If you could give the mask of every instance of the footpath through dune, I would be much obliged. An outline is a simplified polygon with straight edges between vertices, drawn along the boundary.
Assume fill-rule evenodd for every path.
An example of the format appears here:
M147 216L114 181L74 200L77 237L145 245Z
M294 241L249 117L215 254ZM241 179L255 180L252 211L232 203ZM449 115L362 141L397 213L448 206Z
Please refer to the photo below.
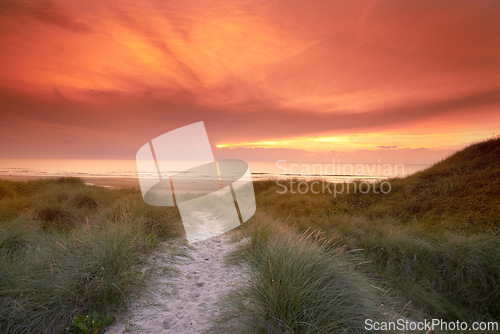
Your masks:
M215 303L244 280L246 276L241 266L228 265L224 260L225 256L237 247L243 241L232 243L230 235L226 234L188 246L185 242L178 240L170 244L166 243L161 245L153 255L143 271L150 277L143 293L130 307L128 311L112 326L105 332L110 334L129 333L200 333L209 328L220 311Z

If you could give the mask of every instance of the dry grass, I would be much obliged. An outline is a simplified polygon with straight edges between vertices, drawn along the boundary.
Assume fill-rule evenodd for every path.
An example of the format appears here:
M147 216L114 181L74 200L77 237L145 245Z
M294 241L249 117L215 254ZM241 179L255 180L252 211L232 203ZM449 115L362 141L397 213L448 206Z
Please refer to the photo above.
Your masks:
M356 269L360 261L346 252L337 242L327 241L320 234L310 231L298 234L289 227L269 219L259 214L245 228L245 234L252 238L250 243L232 255L232 260L238 259L246 261L251 269L248 282L241 287L225 300L225 313L216 326L211 331L215 333L226 332L249 333L364 333L364 320L369 318L379 322L383 317L380 302L382 295L381 289L377 289L366 276Z
M330 194L278 194L282 189L273 181L255 182L258 217L266 216L277 224L284 221L300 233L308 229L322 231L327 238L340 237L349 249L364 249L356 253L359 258L371 262L362 268L368 277L391 287L394 296L404 303L409 302L416 318L422 316L456 320L498 319L500 315L500 227L500 139L496 138L472 145L426 170L403 179L391 179L392 191L387 194L345 194L335 197ZM262 231L251 237L258 243L273 231Z
M141 286L142 276L135 269L160 240L183 233L178 214L174 208L154 208L144 203L139 192L131 190L112 191L98 187L85 186L78 178L36 181L23 183L0 181L0 333L62 333L76 314L92 314L95 310L100 317L112 316L125 306L125 301Z

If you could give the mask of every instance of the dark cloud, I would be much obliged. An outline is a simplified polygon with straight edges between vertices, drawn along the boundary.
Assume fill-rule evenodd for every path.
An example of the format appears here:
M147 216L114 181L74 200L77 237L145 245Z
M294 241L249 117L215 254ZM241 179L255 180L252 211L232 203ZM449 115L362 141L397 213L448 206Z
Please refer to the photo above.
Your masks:
M255 141L270 138L296 137L328 132L333 135L338 134L375 131L385 129L392 129L415 123L429 121L443 117L448 118L448 124L459 123L465 118L471 120L490 115L495 115L500 107L500 90L491 90L471 93L466 96L459 96L430 101L410 101L402 105L390 105L380 109L366 110L359 112L342 111L318 112L288 108L283 109L273 104L267 105L259 103L254 108L248 107L252 112L237 112L225 110L198 109L191 106L180 106L176 109L165 108L158 117L165 119L173 118L173 112L183 112L185 124L199 120L205 120L208 129L212 129L217 140L231 140L238 139L242 141L248 140Z
M112 90L94 89L91 89L87 90L83 90L79 91L79 93L95 98L112 97L116 97L122 94L122 92L118 90Z
M500 89L430 101L411 101L403 105L389 105L384 108L354 112L341 110L325 112L280 107L272 102L268 104L263 101L256 101L243 107L229 106L223 109L190 104L185 101L153 100L143 100L137 97L128 97L116 91L92 90L80 92L95 98L104 97L114 100L116 108L110 109L105 106L82 103L76 104L70 108L55 101L35 99L28 96L11 96L4 93L1 104L6 110L5 115L50 121L67 125L82 126L86 125L99 126L113 121L128 127L134 128L139 124L149 124L147 128L139 129L144 133L161 134L169 129L204 120L213 139L219 141L224 140L255 141L273 138L296 137L328 132L333 135L357 132L368 132L383 129L392 129L415 123L428 121L442 117L448 118L448 123L462 122L463 118L472 119L489 115L495 115L500 107ZM48 114L40 113L39 109L52 111ZM123 122L133 119L137 121L128 124Z
M451 98L437 101L415 102L405 105L393 106L378 110L369 110L359 113L338 112L316 113L306 110L281 109L274 105L260 104L254 108L247 106L244 113L231 108L223 109L212 109L194 105L171 103L167 101L146 101L141 98L133 99L123 95L103 95L114 102L111 106L79 102L69 106L59 99L34 100L26 96L12 97L4 94L0 102L4 118L18 120L13 124L0 123L3 132L25 133L26 137L34 138L45 131L36 130L36 125L45 129L59 129L53 136L61 129L70 129L80 140L75 140L74 150L81 146L81 155L91 155L84 144L87 140L85 135L97 138L107 145L120 145L120 150L133 156L138 147L152 138L181 126L203 120L212 143L255 141L277 138L311 136L321 132L333 135L357 133L368 133L382 129L392 129L427 121L443 116L449 126L455 121L462 125L463 118L471 120L494 113L495 108L500 108L500 91L495 91L473 93L468 96ZM241 156L251 160L263 160L274 159L278 156L288 160L315 161L310 159L320 159L321 155L297 149L231 149L219 150L224 158ZM385 151L402 152L395 146L378 145ZM28 120L34 124L32 128L21 125ZM13 145L8 151L13 152L20 149ZM45 135L34 141L46 142ZM481 107L493 107L482 112ZM50 145L41 151L50 150ZM56 140L53 147L58 147Z
M28 1L6 0L0 1L0 13L10 16L15 16L18 20L22 18L29 18L44 23L48 24L70 31L77 33L87 33L92 31L92 28L85 23L77 21L71 16L60 6L49 0L39 1Z

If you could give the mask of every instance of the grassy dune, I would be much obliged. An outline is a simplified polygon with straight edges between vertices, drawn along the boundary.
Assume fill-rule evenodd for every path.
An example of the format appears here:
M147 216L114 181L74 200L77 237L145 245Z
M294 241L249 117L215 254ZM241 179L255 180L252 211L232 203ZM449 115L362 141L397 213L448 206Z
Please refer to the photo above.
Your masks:
M390 180L392 191L386 194L351 194L277 193L282 190L275 181L255 182L257 214L240 229L252 241L233 255L233 260L243 262L250 268L249 281L226 300L225 314L214 327L214 333L229 329L235 332L272 333L363 333L364 319L385 320L403 316L418 320L432 317L454 320L474 321L500 318L500 139L492 139L469 147L428 169L406 178ZM63 178L22 183L0 181L0 332L33 333L64 332L75 316L96 313L96 320L105 319L121 309L141 284L142 276L136 268L159 241L183 233L178 211L174 208L146 206L137 190L113 190L87 186L78 179Z
M316 232L306 231L300 234L288 226L282 225L257 214L252 223L244 227L244 233L250 237L251 243L233 253L230 260L236 262L243 261L250 267L250 279L225 300L225 313L213 328L212 333L230 332L241 333L364 333L364 319L369 318L379 321L384 318L379 302L385 299L382 291L373 286L369 278L355 268L360 264L360 259L354 256L336 242L327 240Z
M177 211L172 208L156 208L144 204L139 192L132 190L108 190L103 188L86 186L80 179L62 178L54 180L42 180L23 183L0 181L0 333L53 333L64 332L75 316L92 314L96 311L95 321L111 318L115 312L123 308L127 299L141 285L142 275L135 268L160 240L183 233Z
M244 291L231 301L228 314L239 314L246 329L261 333L272 332L300 333L309 332L358 332L361 320L369 313L373 319L405 315L414 319L433 318L469 321L500 318L500 139L491 139L471 146L426 170L406 178L390 180L393 190L387 194L353 194L353 189L347 194L340 195L305 193L279 194L284 189L272 181L254 183L257 196L257 213L243 230L252 240L252 246L241 250L235 256L248 263L256 272ZM313 230L320 233L325 245L302 237ZM380 301L378 310L371 302L374 298ZM346 266L346 262L366 264Z

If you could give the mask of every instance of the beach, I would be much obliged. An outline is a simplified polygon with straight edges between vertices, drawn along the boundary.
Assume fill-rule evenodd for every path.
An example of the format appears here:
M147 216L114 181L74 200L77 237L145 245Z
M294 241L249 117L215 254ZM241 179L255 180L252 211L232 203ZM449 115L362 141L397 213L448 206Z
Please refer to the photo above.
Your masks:
M140 189L139 182L137 178L128 178L106 177L91 177L79 176L87 185L92 185L110 188L115 189L123 189L127 188L134 189ZM37 180L57 179L60 176L50 176L28 175L4 175L0 174L0 179L2 180L18 182L23 182Z
M377 323L401 320L414 324L430 319L457 319L465 324L489 319L492 327L498 324L500 292L497 269L500 265L498 229L498 163L500 139L491 139L472 145L427 169L404 178L390 178L382 181L333 184L334 193L312 181L301 180L296 187L286 187L277 180L253 181L257 212L249 220L225 234L189 244L180 210L174 206L153 206L145 203L135 178L105 177L47 177L20 175L0 176L0 270L5 298L1 300L6 311L0 314L0 328L4 332L60 332L81 326L118 333L147 331L156 333L229 332L278 332L284 328L290 332L363 332L366 320ZM202 212L193 212L200 219L195 223L210 226ZM47 311L40 315L39 307Z

